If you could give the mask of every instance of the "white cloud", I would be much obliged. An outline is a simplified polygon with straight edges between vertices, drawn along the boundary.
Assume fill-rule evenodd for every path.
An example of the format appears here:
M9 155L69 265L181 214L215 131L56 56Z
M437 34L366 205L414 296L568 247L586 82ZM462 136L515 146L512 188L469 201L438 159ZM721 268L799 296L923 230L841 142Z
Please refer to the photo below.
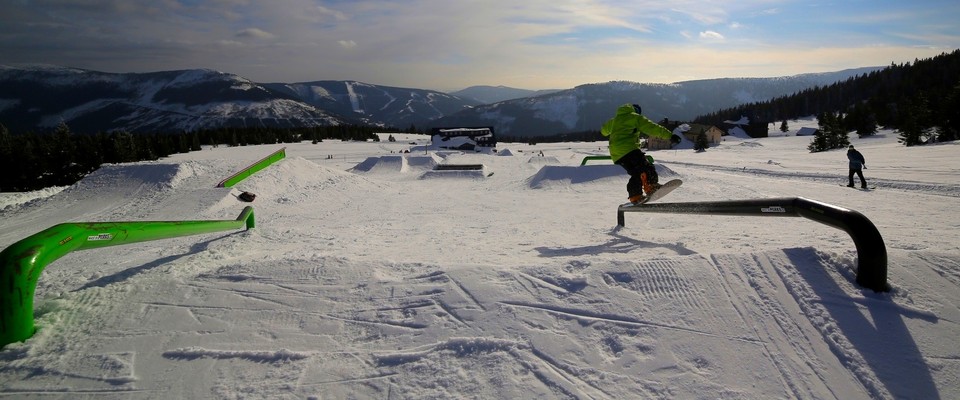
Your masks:
M942 49L928 49L932 45L954 50L959 39L950 19L921 24L881 25L884 34L865 34L845 40L842 50L820 58L823 41L796 34L796 27L818 26L824 17L800 13L809 6L766 0L745 0L741 2L663 1L642 0L624 8L621 0L529 0L493 7L487 2L436 0L409 0L401 2L381 0L346 1L284 0L283 5L249 0L209 0L137 2L113 0L72 0L39 2L7 1L0 15L0 50L5 62L46 62L98 70L134 72L192 68L211 68L236 73L257 81L307 81L319 79L358 80L394 86L433 88L460 88L476 84L492 84L531 88L561 88L586 83L621 79L665 83L688 79L727 76L767 76L886 64L939 54ZM663 54L670 53L673 59L687 53L701 57L709 50L726 69L693 70L699 63L669 63ZM62 6L69 3L119 5L91 10ZM830 17L833 26L846 27L855 22L842 14ZM787 47L807 64L781 54L767 56L776 48ZM734 57L738 48L757 49L750 57ZM864 18L856 29L866 31L877 18ZM842 63L832 59L860 49L859 57L846 57ZM751 60L741 66L732 60ZM737 47L720 46L736 41Z
M248 28L235 33L237 37L249 38L262 39L271 39L275 37L273 34L257 28Z
M232 40L222 40L215 42L218 44L222 46L229 47L236 47L243 46L245 45L241 42Z
M722 41L726 38L721 34L716 31L706 31L700 32L699 37L702 39L710 41Z
M330 16L339 21L344 21L348 19L346 15L342 12L330 9L326 7L320 6L316 6L316 8L322 15L326 15Z
M721 7L712 7L698 2L688 4L683 4L682 7L673 8L672 11L682 14L700 24L707 25L713 25L723 23L728 17L727 11Z

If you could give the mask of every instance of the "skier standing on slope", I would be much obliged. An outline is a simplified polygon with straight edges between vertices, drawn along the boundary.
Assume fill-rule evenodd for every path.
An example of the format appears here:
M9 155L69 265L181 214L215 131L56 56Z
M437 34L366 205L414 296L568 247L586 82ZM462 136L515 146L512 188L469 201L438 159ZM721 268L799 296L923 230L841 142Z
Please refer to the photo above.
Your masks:
M660 188L658 177L655 167L649 162L639 146L640 135L655 137L671 141L676 144L680 142L680 137L673 134L665 128L653 122L641 114L641 107L636 104L624 104L618 108L615 116L603 124L601 128L601 134L609 138L609 151L613 162L623 167L630 176L627 186L629 202L638 203L644 199L644 192L647 197Z
M866 189L867 185L862 170L865 166L865 158L859 151L855 150L854 146L850 145L847 153L847 157L849 161L849 175L848 173L849 180L848 187L855 187L853 178L855 174L859 177L861 184L861 188Z

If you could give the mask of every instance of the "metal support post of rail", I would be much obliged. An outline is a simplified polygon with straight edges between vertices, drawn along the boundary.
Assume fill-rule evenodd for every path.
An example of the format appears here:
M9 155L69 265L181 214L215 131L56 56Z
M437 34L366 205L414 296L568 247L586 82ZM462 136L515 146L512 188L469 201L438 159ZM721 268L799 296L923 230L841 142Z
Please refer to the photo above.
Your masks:
M866 217L859 212L804 198L775 198L771 199L739 200L711 202L657 203L634 206L619 206L618 211L618 225L624 226L624 212L699 214L742 216L803 217L846 231L853 239L858 255L858 262L856 282L861 286L879 292L886 292L890 290L887 280L887 254L882 237L875 225Z
M34 294L39 277L47 265L73 251L90 249L244 228L250 229L255 227L253 208L247 206L235 220L191 221L104 222L94 222L64 223L56 225L13 244L0 252L0 335L0 347L30 338L34 333L33 304Z

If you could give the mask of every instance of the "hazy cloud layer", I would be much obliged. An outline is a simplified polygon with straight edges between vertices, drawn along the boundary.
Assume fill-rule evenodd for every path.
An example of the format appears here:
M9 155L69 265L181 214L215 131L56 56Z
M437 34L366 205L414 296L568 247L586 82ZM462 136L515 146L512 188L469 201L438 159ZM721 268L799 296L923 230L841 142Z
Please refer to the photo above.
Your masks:
M431 0L389 1L231 0L0 0L0 64L43 63L117 72L136 72L209 67L263 82L294 82L327 79L351 79L386 85L451 90L477 84L498 84L527 88L565 88L584 83L618 80L665 82L719 77L787 75L911 61L960 48L960 34L956 29L960 6L956 1L922 1L891 5L886 2L852 1L833 4L768 0L726 1L618 1L596 0L463 1Z

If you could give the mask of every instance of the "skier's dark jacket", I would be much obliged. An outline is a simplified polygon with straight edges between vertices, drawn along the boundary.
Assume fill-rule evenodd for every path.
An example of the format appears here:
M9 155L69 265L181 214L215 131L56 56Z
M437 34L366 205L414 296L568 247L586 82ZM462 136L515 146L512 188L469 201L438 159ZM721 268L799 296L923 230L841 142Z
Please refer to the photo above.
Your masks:
M863 155L859 152L853 148L850 148L847 153L848 161L849 159L849 168L852 170L857 170L861 169L865 164L865 159Z

